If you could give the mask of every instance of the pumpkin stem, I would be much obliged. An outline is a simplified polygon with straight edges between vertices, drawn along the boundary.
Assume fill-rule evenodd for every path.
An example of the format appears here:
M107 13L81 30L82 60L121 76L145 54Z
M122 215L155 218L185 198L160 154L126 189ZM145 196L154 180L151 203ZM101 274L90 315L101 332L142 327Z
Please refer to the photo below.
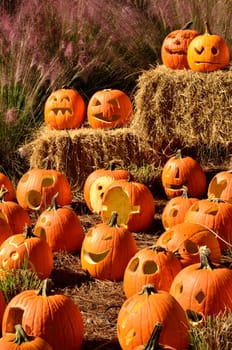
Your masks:
M54 284L51 278L47 278L43 280L37 293L37 295L46 296L51 295L51 292L54 286Z
M208 22L206 20L205 22L205 35L211 35L211 33Z
M163 328L163 324L161 322L157 322L153 330L148 342L143 349L144 350L152 350L152 349L156 350L160 349L159 342L161 332Z
M120 166L123 167L123 160L118 159L114 159L110 161L108 167L107 165L107 170L115 170L116 168L116 166Z
M9 191L4 184L2 184L0 192L0 202L3 202L4 200L5 194L9 192Z
M210 253L211 253L210 249L206 246L202 246L199 248L200 260L200 269L209 269L211 270L215 268L215 266L211 261L209 257Z
M29 338L22 327L22 325L18 324L16 324L15 327L16 334L14 339L12 341L17 344L20 345L25 342L28 342L30 339Z
M57 209L57 204L56 200L59 195L59 192L58 192L52 197L50 205L47 209L48 211L52 211L52 210L56 211Z
M187 21L189 22L185 23L181 29L184 30L188 29L192 26L193 22L191 21Z
M181 149L179 149L176 151L175 158L177 159L181 159L182 157Z
M188 190L187 186L183 185L182 188L182 197L184 198L188 198Z
M166 252L166 248L165 248L161 246L158 246L154 245L150 247L152 250L158 253L159 252Z
M25 227L23 235L24 235L26 239L33 237L35 237L34 233L33 232L32 226L31 226L27 224L25 224Z
M143 294L147 294L149 297L149 295L157 293L157 291L154 286L153 284L147 284L143 286L141 291L138 293L139 295Z
M109 222L108 225L109 226L111 227L118 226L117 222L118 214L116 211L113 211Z

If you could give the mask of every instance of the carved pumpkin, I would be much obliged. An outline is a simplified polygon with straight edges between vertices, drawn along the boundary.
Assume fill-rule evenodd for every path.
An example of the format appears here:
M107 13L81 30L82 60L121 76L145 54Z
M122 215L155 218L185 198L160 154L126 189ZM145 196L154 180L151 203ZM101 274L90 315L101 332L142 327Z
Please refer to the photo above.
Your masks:
M52 294L50 280L46 279L42 282L40 290L29 290L23 291L14 296L7 305L4 313L2 325L2 335L4 336L9 333L13 333L15 324L20 323L25 331L31 336L39 336L48 342L54 350L62 349L63 350L80 350L83 340L84 327L81 313L76 303L69 297L63 294Z
M146 231L150 227L152 223L154 218L155 208L155 203L154 198L151 192L147 186L142 183L128 179L129 180L116 180L110 185L106 188L102 201L102 205L101 216L103 222L108 222L111 216L112 211L116 211L118 214L118 224L126 225L130 232L137 232Z
M114 180L121 179L127 179L131 176L128 170L116 167L117 162L113 161L109 163L109 168L97 169L90 173L86 179L84 185L83 193L86 204L91 211L98 214L100 213L102 204L102 200L105 190Z
M57 204L62 206L71 204L72 194L71 187L67 178L64 174L56 170L48 169L41 169L35 168L29 170L19 179L16 190L16 197L19 204L26 210L42 210L50 205L53 197L59 191L59 197L57 200Z
M183 350L188 348L190 338L189 333L189 326L187 318L183 308L180 305L168 292L160 290L156 290L153 285L145 285L141 291L128 298L122 305L118 313L117 326L117 335L120 345L123 350L133 350L136 346L147 343L152 333L154 326L157 322L161 322L164 326L160 336L160 343L171 346L179 350Z
M6 334L6 335L0 338L0 350L2 349L7 350L53 350L53 349L45 340L40 337L34 336L29 336L24 330L20 324L16 324L15 327L15 333L10 334Z
M0 268L4 270L4 271L14 269L21 268L25 268L29 269L33 271L37 274L40 279L43 279L49 277L52 271L53 265L53 255L51 249L45 239L38 237L34 236L31 227L27 225L24 233L18 234L13 235L6 239L0 246Z
M22 208L19 204L13 201L9 200L5 200L6 196L8 192L7 188L3 185L0 191L0 211L5 214L8 223L12 230L12 234L16 234L21 233L23 232L26 224L31 226L31 219L27 211Z
M108 224L100 223L91 228L87 233L82 244L81 255L81 261L82 269L87 271L93 277L104 280L106 279L114 281L122 280L126 266L132 257L137 251L137 247L136 242L130 231L129 231L124 227L117 225L117 213L113 212L110 222Z
M204 195L206 191L207 187L206 176L204 172L202 167L196 160L189 156L182 157L181 150L176 151L176 155L167 160L162 170L161 178L165 193L170 198L176 197L181 195L183 186L186 186L188 189L188 195L191 197L200 197Z
M208 186L208 192L207 192L209 199L210 197L214 198L218 198L228 202L232 203L232 170L227 170L229 171L221 171L214 175L210 182Z
M170 199L165 206L162 212L162 213L161 217L163 226L166 230L171 227L184 221L185 214L188 209L192 206L192 204L198 200L197 198L189 198L187 189L184 185L183 188L183 194L180 196L175 197Z
M80 220L78 215L74 211L71 207L66 206L62 207L57 207L56 199L59 194L57 193L53 198L51 205L45 210L40 214L35 223L34 230L35 235L40 236L46 237L46 240L51 248L53 252L61 251L65 251L70 252L80 251L84 237L84 231Z
M103 89L105 90L98 91L92 96L88 104L87 113L88 121L89 125L93 128L110 129L127 125L131 119L132 115L132 103L130 99L127 94L120 90L114 89Z
M72 89L59 89L51 93L45 103L44 112L45 122L50 128L59 130L66 129L72 129L80 127L84 121L86 112L86 106L84 101L82 97L76 90Z
M232 310L232 300L231 296L232 282L232 270L224 265L216 264L212 264L209 257L210 249L203 245L200 249L200 263L193 264L184 268L175 276L170 289L170 293L180 304L185 310L191 310L197 313L203 314L205 316L215 316L220 313L228 312Z
M188 47L187 56L188 63L190 68L194 71L201 72L210 72L222 69L228 66L230 59L230 55L229 48L227 44L223 38L219 35L211 34L209 30L208 24L206 22L205 27L205 33L194 38L191 42Z
M166 248L168 250L176 252L178 254L182 267L195 263L199 262L200 258L199 253L199 249L202 245L206 245L210 248L212 260L219 263L221 256L221 251L219 242L215 235L211 230L204 226L200 224L196 223L190 223L184 222L173 226L162 233L158 238L156 244Z
M163 64L168 67L174 69L189 69L187 58L187 50L190 43L194 38L200 34L197 30L192 30L189 28L192 23L193 22L189 22L188 24L181 29L175 30L168 34L165 38L162 45L161 50L161 56Z
M127 298L140 291L145 284L153 284L156 289L169 291L172 282L175 275L182 269L182 265L177 257L174 253L156 245L154 245L139 250L131 259L128 264L125 270L123 280L123 286L124 292Z
M198 223L203 225L214 231L218 238L220 246L223 251L227 249L232 247L232 203L226 202L222 200L214 198L209 198L207 199L202 199L195 202L187 211L185 215L184 222L193 223Z
M0 188L1 188L3 184L7 189L8 191L5 197L6 202L7 201L11 201L13 200L15 196L15 192L14 187L12 182L9 178L9 177L4 174L0 172Z

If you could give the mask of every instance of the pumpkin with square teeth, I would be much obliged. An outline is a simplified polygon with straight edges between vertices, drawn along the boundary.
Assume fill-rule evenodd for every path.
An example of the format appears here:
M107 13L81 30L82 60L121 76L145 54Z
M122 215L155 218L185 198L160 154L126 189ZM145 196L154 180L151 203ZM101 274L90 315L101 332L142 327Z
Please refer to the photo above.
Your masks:
M45 103L44 112L45 123L51 128L60 130L65 129L71 129L80 127L83 123L85 118L86 110L86 106L84 100L80 94L74 89L67 89L59 89L51 93Z
M137 247L136 242L131 232L124 227L117 224L117 213L113 212L109 223L100 223L91 228L87 233L83 241L81 252L81 263L83 270L87 271L93 277L103 280L110 280L114 281L122 280L126 266L132 257L137 251Z

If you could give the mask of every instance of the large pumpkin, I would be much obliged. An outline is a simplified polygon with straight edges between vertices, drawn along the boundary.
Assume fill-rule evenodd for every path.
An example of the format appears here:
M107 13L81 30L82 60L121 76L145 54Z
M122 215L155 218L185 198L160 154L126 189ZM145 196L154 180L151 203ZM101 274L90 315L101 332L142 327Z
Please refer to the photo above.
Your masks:
M113 212L110 220L108 224L104 223L99 223L88 230L83 242L81 252L81 261L82 269L87 271L93 277L104 280L108 279L113 281L122 280L126 266L132 257L137 251L137 247L136 242L131 232L124 227L117 225L117 213Z
M184 350L188 348L190 336L189 335L189 326L187 318L183 308L180 305L168 292L155 289L153 285L145 285L141 291L128 298L122 305L118 314L117 325L117 334L120 345L123 350L133 350L136 346L147 343L152 333L154 326L157 322L161 322L163 325L163 329L160 338L160 342L173 347L179 350Z
M176 197L181 195L183 190L183 186L186 186L188 190L188 195L191 197L200 197L204 195L206 191L207 187L206 176L200 163L191 157L187 156L182 157L181 150L178 150L175 155L168 159L164 166L162 170L161 178L165 193L170 198Z
M163 64L168 67L174 69L189 69L187 58L187 50L190 43L194 38L200 34L198 31L190 29L189 27L193 22L189 22L187 25L180 29L175 30L169 33L165 38L162 45L161 50L161 56Z
M214 198L218 198L228 202L232 203L232 169L230 170L220 171L214 175L210 182L208 186L208 192L207 192L209 199L210 197Z
M127 125L131 119L132 115L132 103L130 99L127 94L120 90L116 89L105 89L96 92L91 98L88 104L87 113L88 121L89 125L93 128L110 129Z
M189 66L193 71L202 72L210 72L222 69L228 66L230 59L230 53L229 48L227 44L223 38L219 35L211 34L207 23L205 25L205 33L194 38L191 42L188 47L187 54L187 59Z
M14 333L14 324L20 323L28 335L40 337L47 341L52 346L53 350L80 350L83 340L84 327L81 313L79 308L75 302L69 297L63 294L52 293L50 283L49 285L50 280L45 279L42 283L40 290L29 290L23 291L14 296L7 305L4 313L2 327L2 335L4 336L9 333Z
M155 203L154 198L151 192L148 187L144 184L137 181L132 181L129 179L127 180L116 180L110 185L106 188L102 201L102 205L101 216L103 222L108 222L111 216L111 213L115 210L118 214L118 223L121 224L126 225L130 232L137 232L146 231L151 225L154 219L155 207Z
M86 112L86 108L85 103L82 97L76 90L72 89L59 89L51 93L45 103L44 112L45 123L53 129L71 129L80 127L84 121Z
M27 171L19 180L16 189L16 197L18 202L24 209L29 210L42 210L48 207L51 203L53 196L59 191L59 196L57 199L57 204L62 206L65 205L70 205L72 200L72 193L70 184L67 178L64 174L59 171L51 169L44 169L34 168Z

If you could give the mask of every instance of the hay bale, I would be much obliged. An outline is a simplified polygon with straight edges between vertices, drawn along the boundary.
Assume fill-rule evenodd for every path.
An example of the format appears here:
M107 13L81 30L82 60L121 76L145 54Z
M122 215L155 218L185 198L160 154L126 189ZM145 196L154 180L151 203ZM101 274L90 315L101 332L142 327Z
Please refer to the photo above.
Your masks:
M231 165L232 141L232 70L221 70L210 73L199 73L188 70L172 70L162 65L143 72L140 76L138 81L134 99L135 110L133 119L131 123L130 128L154 144L159 149L166 149L170 144L173 149L178 148L186 149L204 165L208 165L210 161L213 165L219 165L223 162Z
M109 164L112 159L121 159L126 167L137 166L142 166L145 164L159 163L159 159L154 149L144 140L128 128L123 128L112 130L104 130L88 128L84 128L69 130L52 130L44 125L36 134L31 142L23 146L21 150L28 159L31 167L54 169L61 171L68 177L73 191L74 197L78 197L82 191L85 180L90 173L97 168L102 168Z

